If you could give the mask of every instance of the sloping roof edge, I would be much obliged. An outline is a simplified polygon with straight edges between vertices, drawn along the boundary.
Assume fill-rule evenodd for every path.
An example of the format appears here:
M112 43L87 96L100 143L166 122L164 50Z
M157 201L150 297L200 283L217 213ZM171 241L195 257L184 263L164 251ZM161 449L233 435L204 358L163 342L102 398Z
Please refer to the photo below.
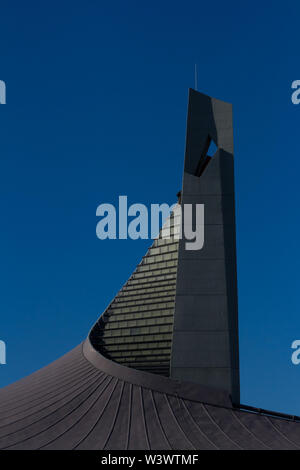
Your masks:
M96 368L108 374L126 382L159 392L164 393L193 401L220 406L228 408L232 408L232 403L230 395L225 391L220 390L188 382L182 382L177 380L154 374L137 370L121 365L106 358L97 351L92 345L88 337L82 344L83 352L84 357Z

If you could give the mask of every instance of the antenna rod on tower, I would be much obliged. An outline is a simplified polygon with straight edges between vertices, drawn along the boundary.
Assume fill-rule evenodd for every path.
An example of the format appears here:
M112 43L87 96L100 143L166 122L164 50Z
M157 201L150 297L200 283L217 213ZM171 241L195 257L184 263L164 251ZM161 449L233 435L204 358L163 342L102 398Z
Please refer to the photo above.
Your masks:
M195 90L198 91L197 88L198 88L197 83L197 65L195 62Z

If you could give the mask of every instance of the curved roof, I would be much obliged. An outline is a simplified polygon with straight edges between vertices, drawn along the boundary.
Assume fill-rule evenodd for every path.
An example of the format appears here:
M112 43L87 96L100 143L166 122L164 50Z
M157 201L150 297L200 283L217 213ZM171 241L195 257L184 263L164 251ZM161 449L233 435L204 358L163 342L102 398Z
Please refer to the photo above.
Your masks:
M298 423L278 418L251 413L232 408L229 396L225 393L212 390L195 384L183 383L167 378L121 366L105 358L91 346L90 341L86 341L61 358L41 370L18 382L0 390L0 449L187 449L293 449L300 448L300 427Z
M185 251L183 238L176 242L177 220L171 224L171 237L156 240L126 284L93 327L86 341L61 358L41 370L18 382L0 390L0 449L172 449L176 450L213 449L300 449L300 424L285 416L269 412L257 412L249 407L233 407L231 399L239 401L238 327L235 240L232 121L230 105L191 90L189 102L186 154L181 204L205 204L207 238L203 250ZM209 144L213 139L220 148L212 159L207 154Z
M94 348L109 359L128 367L169 377L170 370L175 304L179 240L175 237L176 229L179 233L180 215L179 205L175 206L174 210L168 218L159 234L128 280L103 313L92 329L89 336Z

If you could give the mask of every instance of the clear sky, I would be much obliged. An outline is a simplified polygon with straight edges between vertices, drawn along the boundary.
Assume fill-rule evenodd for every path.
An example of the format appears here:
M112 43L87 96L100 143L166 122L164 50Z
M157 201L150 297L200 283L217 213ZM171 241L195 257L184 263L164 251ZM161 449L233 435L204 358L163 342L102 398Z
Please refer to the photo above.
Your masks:
M83 340L94 322L129 276L149 245L147 241L101 241L96 238L96 207L103 202L116 203L119 195L127 195L129 203L173 203L180 185L183 162L188 87L194 87L194 64L198 63L198 90L234 104L234 120L241 375L241 399L245 403L300 415L300 367L291 364L291 342L300 338L300 262L299 241L300 107L291 103L291 82L299 78L299 6L298 2L184 1L58 1L46 2L30 1L1 1L0 58L0 78L7 84L7 105L0 105L0 313L0 339L7 343L7 364L0 366L0 387L5 385L49 363Z

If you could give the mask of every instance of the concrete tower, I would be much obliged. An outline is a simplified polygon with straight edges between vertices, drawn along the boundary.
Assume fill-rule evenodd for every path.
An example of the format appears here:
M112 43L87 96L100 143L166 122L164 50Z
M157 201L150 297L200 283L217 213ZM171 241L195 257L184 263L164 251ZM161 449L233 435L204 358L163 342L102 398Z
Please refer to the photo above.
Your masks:
M233 139L232 114L232 105L210 97L190 89L188 109L186 143L182 192L183 213L185 204L204 204L204 246L200 251L186 250L184 237L179 242L179 246L171 366L171 377L194 382L224 390L230 393L234 402L239 404L239 365L236 256Z

